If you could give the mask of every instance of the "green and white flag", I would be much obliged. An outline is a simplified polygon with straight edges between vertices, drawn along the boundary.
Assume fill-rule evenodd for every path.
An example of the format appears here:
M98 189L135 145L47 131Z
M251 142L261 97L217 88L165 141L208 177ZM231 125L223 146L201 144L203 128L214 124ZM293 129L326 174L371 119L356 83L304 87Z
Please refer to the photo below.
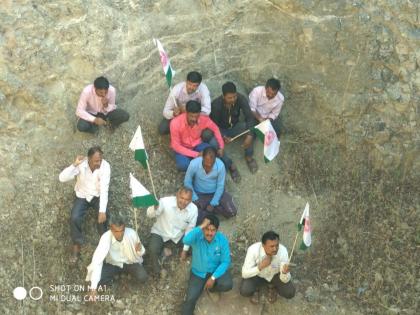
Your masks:
M257 137L264 143L264 156L265 162L272 161L276 157L279 152L280 145L280 141L278 139L275 131L271 124L270 120L268 119L262 122L254 127L253 129L256 133Z
M172 78L175 76L175 70L172 68L169 57L165 50L164 50L163 46L159 40L157 39L153 39L154 43L157 47L160 55L160 59L165 75L168 86L169 87L171 87Z
M132 203L134 207L139 208L146 208L153 205L158 205L158 202L153 194L152 194L135 178L130 172L130 185L132 192Z
M309 215L309 203L306 203L306 205L303 213L299 223L298 224L298 230L301 231L303 226L303 233L302 242L300 246L300 249L304 250L308 248L311 244L311 229Z
M134 158L142 164L145 169L147 168L148 155L145 149L142 135L141 128L139 125L130 143L129 148L133 151L135 152Z

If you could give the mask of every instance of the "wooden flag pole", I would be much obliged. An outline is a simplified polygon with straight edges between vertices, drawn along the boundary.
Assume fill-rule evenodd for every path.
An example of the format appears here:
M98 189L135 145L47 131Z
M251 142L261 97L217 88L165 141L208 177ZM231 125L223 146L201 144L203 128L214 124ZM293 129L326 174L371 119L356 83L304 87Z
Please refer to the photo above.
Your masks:
M298 236L300 231L299 230L296 234L293 245L289 259L289 263L291 262L293 255L294 251Z
M146 160L147 167L148 171L152 186L153 192L154 195L157 200L157 197L154 184L153 182L150 166L148 160Z
M231 139L229 143L235 140L245 134L249 132L251 129L249 129L232 138Z

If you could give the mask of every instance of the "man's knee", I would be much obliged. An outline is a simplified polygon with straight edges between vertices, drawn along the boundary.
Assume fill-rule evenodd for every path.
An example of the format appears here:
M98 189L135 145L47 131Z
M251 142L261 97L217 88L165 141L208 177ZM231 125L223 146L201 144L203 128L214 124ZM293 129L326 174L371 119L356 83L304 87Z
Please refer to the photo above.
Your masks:
M190 163L190 160L186 159L180 159L176 161L176 166L179 171L181 171L185 172L187 170Z
M247 282L245 279L243 279L240 288L240 294L245 297L249 297L253 295L256 290L256 287L253 286L248 283Z
M283 289L281 293L278 293L282 296L287 299L290 299L294 297L296 292L296 291L295 287L291 284L287 286L287 287Z
M82 119L79 119L77 123L77 129L81 132L92 132L93 128L94 130L94 125L91 123Z
M209 143L210 141L214 136L214 135L213 131L207 128L203 130L201 134L201 140L204 142Z
M160 123L158 127L158 131L160 135L166 135L170 133L170 129L169 125L170 121L164 118Z

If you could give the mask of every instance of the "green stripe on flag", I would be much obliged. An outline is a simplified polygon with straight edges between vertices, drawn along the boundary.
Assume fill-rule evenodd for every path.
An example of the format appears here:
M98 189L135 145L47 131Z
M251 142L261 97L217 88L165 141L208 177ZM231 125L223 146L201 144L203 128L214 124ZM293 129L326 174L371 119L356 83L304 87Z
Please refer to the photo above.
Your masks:
M305 250L309 247L305 245L304 241L302 241L299 248L302 250Z
M143 149L138 149L140 150L135 150L135 154L134 156L135 160L139 161L146 170L147 166L147 159L148 159L146 151Z
M253 130L256 134L259 140L262 141L263 145L265 141L265 135L261 130L257 128L253 128Z
M302 223L298 223L297 226L298 227L298 231L302 231L302 227L303 229L305 222L305 218L304 220L303 218Z
M166 73L166 80L169 88L170 86L171 88L172 73L173 75L172 70L172 69L170 65L169 64L168 71Z
M149 194L151 195L140 196L132 198L132 203L134 207L139 208L145 208L154 205L158 205L158 202L154 196L154 195Z

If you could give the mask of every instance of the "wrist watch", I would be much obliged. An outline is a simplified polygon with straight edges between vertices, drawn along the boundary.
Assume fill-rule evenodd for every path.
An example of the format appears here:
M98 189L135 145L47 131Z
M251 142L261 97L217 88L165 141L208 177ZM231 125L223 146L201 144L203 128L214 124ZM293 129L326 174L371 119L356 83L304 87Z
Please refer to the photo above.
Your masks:
M212 274L211 278L214 282L216 279Z

